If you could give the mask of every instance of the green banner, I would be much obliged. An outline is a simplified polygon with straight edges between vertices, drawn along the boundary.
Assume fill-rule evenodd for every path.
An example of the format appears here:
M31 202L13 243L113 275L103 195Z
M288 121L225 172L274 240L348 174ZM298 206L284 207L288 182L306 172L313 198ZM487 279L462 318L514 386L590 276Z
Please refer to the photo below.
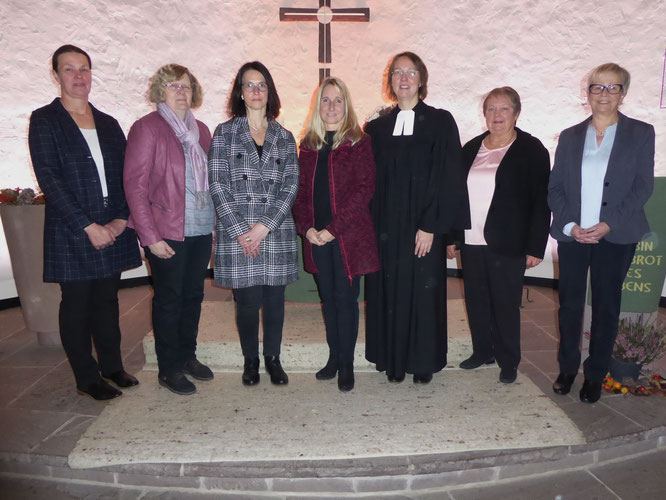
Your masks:
M642 241L638 243L633 261L623 285L621 312L652 313L658 309L666 273L666 177L656 177L653 194L646 205L646 211L651 231Z

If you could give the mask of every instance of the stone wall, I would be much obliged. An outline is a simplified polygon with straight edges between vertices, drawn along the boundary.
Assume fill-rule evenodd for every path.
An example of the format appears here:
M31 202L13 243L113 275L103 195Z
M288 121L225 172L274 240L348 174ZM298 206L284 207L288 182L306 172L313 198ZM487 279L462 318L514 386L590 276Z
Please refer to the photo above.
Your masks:
M553 153L559 131L585 118L584 78L587 71L601 62L616 61L632 72L632 85L622 109L626 114L654 124L657 130L656 174L666 176L666 109L659 109L666 38L666 4L659 0L565 0L558 2L542 0L478 0L456 1L430 0L332 0L333 8L370 7L370 23L332 23L332 74L343 78L351 89L357 114L362 120L381 104L382 73L391 54L411 49L423 57L430 73L428 104L449 109L457 120L463 142L484 130L479 101L484 93L496 86L511 85L520 93L524 107L518 126L539 137ZM136 119L152 110L145 97L149 77L162 64L175 62L189 66L205 88L204 105L194 113L212 129L226 118L226 100L235 72L244 61L259 59L272 71L282 100L284 125L299 135L318 79L317 47L318 31L317 22L279 23L279 7L317 7L317 0L62 0L58 1L6 0L0 3L0 51L2 55L0 125L0 169L3 186L34 186L27 145L28 119L32 110L51 101L59 91L49 71L51 52L63 43L75 43L89 52L93 61L93 89L90 102L116 117L126 132ZM0 299L15 295L5 242L0 239ZM536 275L553 276L552 265L543 267Z

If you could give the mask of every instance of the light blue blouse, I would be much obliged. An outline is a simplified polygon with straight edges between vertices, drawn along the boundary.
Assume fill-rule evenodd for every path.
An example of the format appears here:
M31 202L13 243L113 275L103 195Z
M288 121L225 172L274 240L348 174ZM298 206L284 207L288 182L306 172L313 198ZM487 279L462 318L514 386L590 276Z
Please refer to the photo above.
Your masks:
M597 145L596 130L592 125L588 126L585 138L581 171L581 202L580 227L585 229L599 223L599 219L604 189L604 181L611 152L616 135L617 123L607 127L601 145ZM569 236L576 222L569 222L564 228L563 233Z

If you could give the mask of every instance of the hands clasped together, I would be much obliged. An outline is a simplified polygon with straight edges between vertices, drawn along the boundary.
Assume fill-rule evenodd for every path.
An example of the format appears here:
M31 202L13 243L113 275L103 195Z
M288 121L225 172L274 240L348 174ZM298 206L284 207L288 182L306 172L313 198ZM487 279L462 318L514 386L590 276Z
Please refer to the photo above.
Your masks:
M244 255L251 258L259 256L260 252L260 244L265 239L269 232L269 229L262 223L258 223L254 224L250 224L251 229L250 231L239 236L237 240L243 250Z
M326 229L318 231L312 226L306 233L306 238L310 243L318 246L322 246L334 240L336 238Z
M96 250L100 250L108 247L114 244L116 239L125 229L127 221L122 219L115 219L104 225L93 223L84 228L85 231L91 243Z
M610 232L610 226L605 222L600 222L586 229L582 228L577 224L572 227L570 234L577 242L587 244L597 244L604 236Z

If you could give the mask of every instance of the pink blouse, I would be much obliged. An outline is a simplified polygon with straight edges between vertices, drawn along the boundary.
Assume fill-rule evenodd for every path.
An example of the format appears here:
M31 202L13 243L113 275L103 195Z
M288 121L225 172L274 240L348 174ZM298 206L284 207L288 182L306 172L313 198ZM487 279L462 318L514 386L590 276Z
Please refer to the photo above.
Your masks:
M495 191L495 178L498 166L513 142L501 148L489 150L483 142L469 171L467 182L470 206L471 229L465 230L465 244L474 245L487 245L484 235L484 228L488 212Z

